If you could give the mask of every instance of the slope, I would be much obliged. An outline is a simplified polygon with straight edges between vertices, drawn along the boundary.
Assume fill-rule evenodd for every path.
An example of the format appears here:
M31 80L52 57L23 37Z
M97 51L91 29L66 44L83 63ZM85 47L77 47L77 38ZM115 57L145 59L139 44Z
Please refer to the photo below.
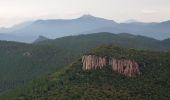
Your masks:
M170 50L170 46L166 45L161 41L151 38L146 37L144 36L128 34L129 33L112 34L114 33L100 32L102 33L97 33L82 35L73 36L69 36L61 38L58 38L54 40L51 40L43 41L36 44L46 44L55 45L61 47L64 45L65 45L65 48L70 48L74 47L83 49L92 48L96 46L98 46L102 44L113 44L119 46L131 48L147 49L156 50Z
M73 59L76 58L76 54L74 55L68 51L57 47L55 46L43 45L39 46L39 45L26 44L11 42L0 41L0 56L1 54L0 61L0 92L2 92L5 90L13 88L17 86L17 85L21 85L27 82L36 77L37 77L53 72L59 68L58 67L61 67L62 67L71 62L72 62ZM59 66L57 67L56 67L57 64ZM77 56L79 55L77 52Z
M82 64L80 59L72 64L71 64L63 69L46 77L32 81L32 82L25 86L9 92L7 92L0 96L1 99L6 100L16 100L14 99L21 100L57 100L55 99L64 100L95 100L107 100L117 99L120 100L149 100L151 99L158 100L162 99L167 100L170 98L169 92L170 94L170 75L169 73L170 69L169 64L170 66L170 53L166 52L156 52L136 50L132 49L128 49L111 46L101 46L85 54L92 54L100 56L108 56L116 58L121 58L132 59L138 62L142 74L136 77L132 78L127 77L116 72L112 71L110 66L105 67L101 69L92 70L88 71L84 71L82 68Z
M70 63L87 51L95 47L102 45L108 44L112 44L123 47L130 48L146 49L157 50L169 50L169 46L168 44L164 45L164 43L160 45L162 42L154 39L141 36L136 36L129 34L117 34L119 35L108 33L98 33L94 34L84 35L75 36L71 36L60 38L53 40L47 40L39 42L32 44L26 44L13 42L9 42L1 41L0 44L0 56L1 54L0 63L0 92L4 92L2 91L9 89L14 88L18 85L24 84L33 79L36 77L39 77L47 74L53 72L59 68L63 67L68 64Z

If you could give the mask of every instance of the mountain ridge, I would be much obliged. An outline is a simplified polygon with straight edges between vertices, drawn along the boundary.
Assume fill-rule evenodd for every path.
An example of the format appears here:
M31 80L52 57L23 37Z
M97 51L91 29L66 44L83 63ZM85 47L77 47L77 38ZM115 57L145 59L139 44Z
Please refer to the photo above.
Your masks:
M120 46L127 47L143 49L149 49L156 50L160 49L160 50L164 48L165 50L169 50L170 47L167 45L165 45L163 41L162 41L147 37L138 35L134 35L127 33L116 34L104 32L100 32L102 33L85 34L74 36L68 36L60 38L44 41L42 41L36 44L47 44L58 45L59 47L58 43L62 43L62 45L74 46L75 44L79 45L82 44L87 45L89 44L94 45L98 45L94 43L104 44L108 43ZM79 42L76 42L77 41Z
M21 40L19 41L26 42L31 42L37 37L40 35L42 35L49 38L57 38L65 36L83 34L81 33L86 34L100 32L122 33L131 33L137 35L141 35L150 37L161 40L164 39L169 38L170 36L169 34L170 30L170 22L168 21L166 21L158 23L159 22L153 23L145 23L141 22L133 23L118 23L112 20L105 19L103 18L97 17L90 15L85 15L78 18L72 19L55 19L41 20L37 20L32 22L24 27L18 28L16 30L12 31L12 28L9 28L7 33L10 34L22 36L30 37L25 41ZM2 33L5 31L1 31L0 33ZM16 41L14 38L13 41Z

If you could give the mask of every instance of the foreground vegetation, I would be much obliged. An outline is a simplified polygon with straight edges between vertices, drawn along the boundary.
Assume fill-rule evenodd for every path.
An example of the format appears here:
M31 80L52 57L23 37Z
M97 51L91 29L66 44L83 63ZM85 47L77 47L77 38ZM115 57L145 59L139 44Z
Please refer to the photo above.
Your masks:
M170 97L170 52L154 52L141 50L129 49L125 49L117 47L111 46L102 46L86 53L92 53L96 55L105 56L109 56L117 58L133 59L139 63L142 74L134 78L129 78L112 71L110 66L103 69L94 70L88 71L83 71L82 68L81 59L80 59L73 63L56 72L45 77L40 78L35 80L24 86L11 91L5 93L0 96L0 99L5 100L72 100L101 100L113 99L128 100L126 99L135 100L168 100Z
M74 60L79 54L73 55L72 51L70 51L70 52L64 49L59 48L55 46L45 45L38 45L26 44L10 42L0 42L0 56L1 54L0 61L0 92L2 92L5 90L7 90L26 83L34 78L49 74L49 73L54 72L59 68L64 66L68 64Z
M55 72L59 69L69 64L79 58L85 53L89 50L98 46L103 45L107 45L111 44L122 47L131 48L150 50L161 51L166 51L170 50L169 39L163 41L159 41L154 39L141 36L136 36L129 34L124 33L120 34L104 33L94 33L94 34L71 36L50 40L36 41L36 43L28 44L13 42L0 41L0 93L1 93L7 90L12 89L18 86L23 86L21 85L25 84L33 79L45 76L51 73ZM110 53L108 52L109 55L113 55ZM120 53L121 55L121 52L117 52ZM98 53L101 54L103 53Z

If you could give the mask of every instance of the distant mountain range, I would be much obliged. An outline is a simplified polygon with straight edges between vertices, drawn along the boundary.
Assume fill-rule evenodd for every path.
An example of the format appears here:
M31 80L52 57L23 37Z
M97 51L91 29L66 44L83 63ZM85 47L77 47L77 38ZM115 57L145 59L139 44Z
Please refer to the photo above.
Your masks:
M168 21L157 23L153 23L133 22L135 21L128 23L118 23L112 20L108 20L103 18L100 18L89 15L85 15L81 17L76 19L58 19L42 20L38 20L30 22L26 22L13 27L12 28L0 29L0 33L4 33L2 34L4 35L0 34L0 40L18 41L21 42L31 42L41 35L50 38L55 38L72 35L84 34L100 32L120 33L131 33L137 35L141 35L145 36L150 37L161 40L163 39L170 38L170 21Z

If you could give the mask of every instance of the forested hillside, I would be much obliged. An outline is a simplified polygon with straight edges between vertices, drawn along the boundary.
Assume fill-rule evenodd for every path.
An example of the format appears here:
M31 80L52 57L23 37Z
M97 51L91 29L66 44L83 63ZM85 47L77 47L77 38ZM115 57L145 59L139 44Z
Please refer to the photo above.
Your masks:
M56 70L60 67L62 67L66 65L71 62L75 58L79 55L78 53L73 55L73 53L72 55L70 50L70 52L64 49L59 48L55 46L41 45L42 46L37 45L25 44L10 42L0 42L0 56L1 54L0 61L0 92L4 90L12 88L16 86L16 85L20 85L36 77L47 74Z
M83 100L95 100L93 99L102 100L112 99L125 100L152 100L150 99L159 100L168 100L170 97L169 92L170 94L170 72L169 74L170 68L170 52L154 52L141 50L129 49L122 48L111 46L101 46L84 54L91 54L99 56L106 56L113 57L117 59L123 58L135 60L139 65L141 74L135 77L127 77L116 72L112 70L110 66L107 66L101 69L97 69L86 71L82 69L83 65L80 59L58 71L45 77L35 80L31 82L25 86L21 88L16 89L12 91L7 92L0 96L1 99L6 100L57 100L55 99L64 100L76 100L74 99Z
M52 40L47 40L38 42L37 44L46 44L55 45L61 47L65 46L66 50L68 47L69 49L73 47L81 48L85 49L86 48L93 48L95 46L100 46L102 44L113 44L119 46L130 48L146 49L155 50L164 50L162 51L170 50L170 45L166 45L170 43L165 42L169 39L162 41L147 37L138 35L134 35L127 33L114 34L112 33L102 32L100 33L96 33L84 35L70 36L65 37L61 38L59 38Z
M31 44L26 44L14 42L9 42L1 41L0 44L0 56L1 54L0 61L0 92L10 89L22 84L26 83L31 80L37 77L43 76L55 71L59 68L61 68L75 60L81 56L87 51L95 47L102 45L106 45L110 44L123 47L129 48L146 49L159 51L161 50L166 51L170 48L167 41L166 43L154 39L141 36L136 36L129 34L118 34L118 35L110 33L96 33L94 34L84 35L72 36L60 38L58 38L54 40L45 40Z

